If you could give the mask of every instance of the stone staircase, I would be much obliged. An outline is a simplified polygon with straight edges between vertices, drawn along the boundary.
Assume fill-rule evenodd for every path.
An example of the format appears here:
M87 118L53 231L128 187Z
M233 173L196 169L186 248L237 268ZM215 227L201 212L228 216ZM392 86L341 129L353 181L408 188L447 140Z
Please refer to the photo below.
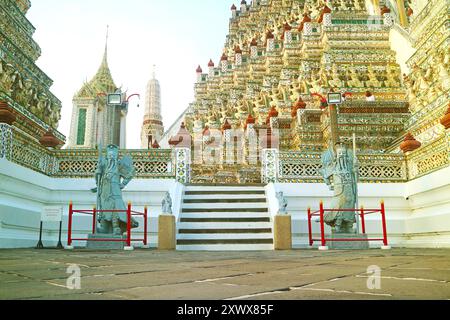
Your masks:
M269 211L264 187L260 185L241 186L235 185L218 186L214 185L188 185L185 190L179 221L177 225L177 250L208 251L246 251L273 250L273 225Z

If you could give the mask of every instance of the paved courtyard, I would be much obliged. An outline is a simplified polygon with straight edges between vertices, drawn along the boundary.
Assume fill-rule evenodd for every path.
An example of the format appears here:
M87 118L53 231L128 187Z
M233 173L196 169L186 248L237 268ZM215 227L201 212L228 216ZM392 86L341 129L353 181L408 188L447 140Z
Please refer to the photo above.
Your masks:
M390 251L373 250L363 251L336 251L322 252L310 250L297 250L285 252L167 252L152 250L136 250L132 252L92 252L81 250L69 251L24 249L20 250L0 250L0 299L154 299L191 299L195 300L222 299L238 300L243 299L411 299L450 299L450 249L394 249ZM67 268L75 263L81 270L80 290L67 289ZM377 286L377 279L366 272L369 266L378 266L381 270L380 289L370 289L367 283Z

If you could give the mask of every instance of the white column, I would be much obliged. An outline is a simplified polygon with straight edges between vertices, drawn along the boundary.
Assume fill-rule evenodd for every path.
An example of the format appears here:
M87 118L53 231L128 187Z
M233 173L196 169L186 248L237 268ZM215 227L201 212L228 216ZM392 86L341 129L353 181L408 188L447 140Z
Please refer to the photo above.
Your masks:
M262 183L277 183L278 181L279 158L279 153L278 149L262 149Z
M181 183L185 184L190 182L190 168L191 162L190 149L188 148L175 148L174 151L175 155L174 156L175 160L176 180Z

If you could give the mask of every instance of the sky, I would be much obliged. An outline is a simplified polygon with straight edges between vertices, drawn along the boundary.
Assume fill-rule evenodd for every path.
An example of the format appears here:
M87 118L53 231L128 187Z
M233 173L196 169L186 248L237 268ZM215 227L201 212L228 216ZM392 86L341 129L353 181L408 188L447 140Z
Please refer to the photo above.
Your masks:
M230 7L234 3L238 4L239 0L69 0L34 0L27 16L36 29L34 38L42 49L42 54L36 63L54 82L51 90L62 102L62 117L58 130L69 137L73 95L80 89L85 81L89 81L95 74L101 62L105 46L107 25L109 27L108 50L109 67L116 85L128 90L128 94L137 93L141 94L140 102L135 99L131 101L127 121L127 149L140 148L140 134L144 111L145 95L145 87L152 74L152 67L156 64L156 76L161 85L163 121L166 129L174 122L193 100L194 96L195 71L199 63L206 72L208 62L211 57L217 65L223 49L231 15Z

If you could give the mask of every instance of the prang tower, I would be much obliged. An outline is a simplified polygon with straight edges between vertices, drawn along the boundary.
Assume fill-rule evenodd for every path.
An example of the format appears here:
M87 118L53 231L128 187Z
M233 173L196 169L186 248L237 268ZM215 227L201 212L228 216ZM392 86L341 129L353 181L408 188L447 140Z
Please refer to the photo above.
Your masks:
M161 111L161 93L159 81L157 80L155 75L155 71L153 69L152 79L148 83L146 88L146 92L145 111L141 134L141 147L144 149L155 148L159 147L158 143L159 143L164 133L164 128L162 120Z

